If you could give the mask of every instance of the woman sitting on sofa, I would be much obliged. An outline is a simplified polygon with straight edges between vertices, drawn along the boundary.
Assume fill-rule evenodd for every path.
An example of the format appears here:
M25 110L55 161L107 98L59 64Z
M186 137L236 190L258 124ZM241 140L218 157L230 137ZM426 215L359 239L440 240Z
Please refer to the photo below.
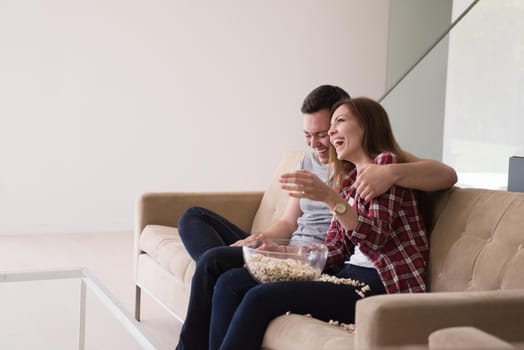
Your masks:
M329 132L331 142L336 152L334 174L340 193L329 187L312 173L301 171L282 175L282 189L289 190L292 197L307 198L323 202L333 211L334 217L324 243L329 250L326 268L339 267L336 277L357 280L366 284L370 287L365 296L387 293L425 292L424 274L428 257L428 242L423 221L417 204L416 191L394 185L385 193L370 201L366 201L356 194L355 181L359 169L367 164L387 164L401 162L403 153L394 138L387 114L380 104L367 98L358 98L339 102L333 107ZM346 323L354 323L355 303L361 297L354 286L315 281L281 282L258 284L245 268L235 268L223 274L217 282L213 296L210 335L210 349L259 349L267 326L271 320L289 311L300 314L310 314L315 318L327 321L331 319Z

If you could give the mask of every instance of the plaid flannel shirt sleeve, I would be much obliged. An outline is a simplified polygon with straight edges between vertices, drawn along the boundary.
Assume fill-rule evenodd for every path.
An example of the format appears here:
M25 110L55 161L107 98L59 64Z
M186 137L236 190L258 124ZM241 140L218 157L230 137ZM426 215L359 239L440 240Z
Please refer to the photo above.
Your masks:
M328 255L326 263L326 268L343 263L353 252L354 248L353 243L349 239L350 233L333 217L324 243L328 249ZM347 187L348 188L350 184L349 178L344 186L345 190L342 191L341 196L343 199L348 197Z
M326 268L343 263L350 254L346 239L347 236L346 231L335 218L333 218L324 243L328 249L328 255L326 263ZM350 241L350 245L352 245Z

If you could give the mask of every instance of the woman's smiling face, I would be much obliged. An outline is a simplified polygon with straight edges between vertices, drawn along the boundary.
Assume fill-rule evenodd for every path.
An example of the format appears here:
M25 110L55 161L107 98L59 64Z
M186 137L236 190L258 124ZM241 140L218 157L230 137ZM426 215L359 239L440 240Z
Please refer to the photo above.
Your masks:
M363 146L364 129L358 117L354 115L348 106L344 104L337 108L334 112L331 119L331 126L329 130L330 141L336 149L337 159L349 161L356 165L369 159L368 155L364 152Z

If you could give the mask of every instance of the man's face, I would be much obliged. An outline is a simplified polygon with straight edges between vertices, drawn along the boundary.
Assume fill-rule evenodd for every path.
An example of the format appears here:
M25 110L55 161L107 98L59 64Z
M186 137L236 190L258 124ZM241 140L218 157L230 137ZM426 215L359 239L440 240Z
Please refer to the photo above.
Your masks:
M328 132L330 127L330 114L328 109L324 109L311 114L304 114L304 134L307 145L315 151L321 163L327 164L329 159L329 151L330 141Z

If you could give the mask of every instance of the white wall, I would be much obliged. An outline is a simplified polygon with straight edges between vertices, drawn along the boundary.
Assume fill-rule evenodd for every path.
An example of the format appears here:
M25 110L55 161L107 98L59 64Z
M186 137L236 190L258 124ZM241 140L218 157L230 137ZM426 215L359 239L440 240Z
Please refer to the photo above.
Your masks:
M303 97L314 87L323 83L339 84L355 95L380 96L385 85L388 2L360 0L318 1L291 0L167 1L106 0L102 1L38 0L3 0L0 4L0 234L125 230L132 229L134 204L138 194L145 191L245 190L265 188L283 151L303 147L301 116L299 110Z

